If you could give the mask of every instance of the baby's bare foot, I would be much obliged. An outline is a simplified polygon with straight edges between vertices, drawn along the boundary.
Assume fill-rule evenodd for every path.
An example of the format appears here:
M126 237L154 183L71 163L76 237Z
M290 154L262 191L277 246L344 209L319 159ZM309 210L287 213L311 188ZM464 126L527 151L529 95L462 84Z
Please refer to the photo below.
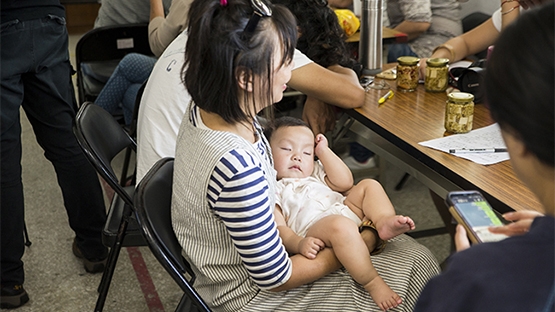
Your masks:
M383 219L376 225L379 236L382 240L387 240L411 230L415 229L415 224L413 220L409 217L400 215L397 215L389 217Z
M370 294L375 303L384 311L397 307L397 306L403 302L399 295L394 292L384 281L380 276L377 276L368 283L364 287Z

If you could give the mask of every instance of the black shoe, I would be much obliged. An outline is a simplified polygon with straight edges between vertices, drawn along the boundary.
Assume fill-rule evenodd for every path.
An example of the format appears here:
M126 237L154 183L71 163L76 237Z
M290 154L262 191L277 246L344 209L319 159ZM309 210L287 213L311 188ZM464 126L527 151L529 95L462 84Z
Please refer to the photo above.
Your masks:
M107 261L107 258L101 259L88 259L84 257L82 252L81 251L78 247L75 240L74 240L72 248L73 252L75 256L83 261L84 267L87 273L99 273L103 272Z
M22 285L16 285L14 286L2 286L1 289L0 308L5 309L10 309L17 308L23 305L29 301L28 295Z

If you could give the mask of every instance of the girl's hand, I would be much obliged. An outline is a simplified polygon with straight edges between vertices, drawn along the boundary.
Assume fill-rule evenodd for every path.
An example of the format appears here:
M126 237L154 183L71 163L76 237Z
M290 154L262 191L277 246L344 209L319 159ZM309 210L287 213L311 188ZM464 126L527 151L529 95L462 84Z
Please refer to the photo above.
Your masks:
M311 237L304 237L299 243L299 248L298 246L299 253L309 259L314 259L318 253L318 252L324 248L325 248L325 245L323 241L317 238Z

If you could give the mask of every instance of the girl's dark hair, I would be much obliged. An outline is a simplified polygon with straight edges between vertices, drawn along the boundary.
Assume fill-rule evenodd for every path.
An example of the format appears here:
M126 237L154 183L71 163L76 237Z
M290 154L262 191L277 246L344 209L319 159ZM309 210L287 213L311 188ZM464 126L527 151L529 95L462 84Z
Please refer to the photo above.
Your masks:
M298 126L305 127L312 131L312 130L308 124L301 119L293 117L288 116L284 116L276 119L270 124L270 126L265 129L264 133L268 141L271 137L274 132L280 128L285 127L294 127Z
M191 5L189 12L188 39L186 46L185 61L182 72L182 78L195 104L204 110L218 114L228 123L247 121L254 117L246 106L247 100L243 103L239 103L239 85L236 77L237 69L246 70L246 81L251 81L254 94L266 96L269 103L274 103L272 96L272 75L275 65L273 61L274 55L278 51L283 54L278 67L291 62L296 44L296 26L294 17L285 7L268 4L273 10L271 17L262 17L254 31L245 37L243 31L254 12L249 0L228 0L227 5L222 6L219 0L195 0ZM261 79L254 79L255 75Z
M485 80L486 98L493 118L499 123L500 127L521 139L529 150L539 159L550 166L554 166L555 117L554 108L555 102L554 95L555 82L554 51L554 2L550 3L525 13L503 31L499 39L495 44L493 53L488 61Z
M326 0L273 0L274 3L278 3L287 7L295 15L299 29L300 35L298 39L297 48L312 60L323 67L328 67L332 65L341 65L345 67L354 68L357 62L350 58L350 53L345 42L346 35L339 23L335 12L328 6Z

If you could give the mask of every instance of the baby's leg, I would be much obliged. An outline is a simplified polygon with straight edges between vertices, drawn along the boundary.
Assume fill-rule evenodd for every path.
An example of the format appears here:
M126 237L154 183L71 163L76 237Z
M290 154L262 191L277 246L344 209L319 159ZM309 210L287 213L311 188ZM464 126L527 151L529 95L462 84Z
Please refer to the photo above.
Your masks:
M332 215L323 218L312 225L307 234L307 236L315 237L321 239L327 246L332 248L336 256L352 277L368 291L373 299L383 311L397 306L402 302L401 298L388 286L378 274L373 265L365 243L359 233L357 224L344 216Z
M395 210L384 189L378 181L371 179L364 179L354 186L348 193L344 202L359 218L372 220L375 225L381 239L386 240L390 239L398 235L406 232L415 228L414 221L408 217L395 214Z

